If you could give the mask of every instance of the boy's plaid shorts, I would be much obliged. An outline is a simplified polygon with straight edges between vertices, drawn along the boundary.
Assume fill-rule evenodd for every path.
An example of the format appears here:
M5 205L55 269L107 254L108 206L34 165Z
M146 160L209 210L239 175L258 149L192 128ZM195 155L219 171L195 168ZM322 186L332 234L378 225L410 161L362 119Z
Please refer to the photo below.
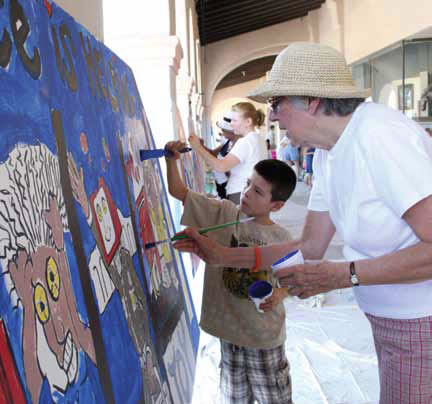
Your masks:
M232 344L225 341L221 340L221 377L220 381L221 395L221 402L224 404L252 404L256 401L260 404L292 404L290 370L283 345L272 349L256 349L241 347Z

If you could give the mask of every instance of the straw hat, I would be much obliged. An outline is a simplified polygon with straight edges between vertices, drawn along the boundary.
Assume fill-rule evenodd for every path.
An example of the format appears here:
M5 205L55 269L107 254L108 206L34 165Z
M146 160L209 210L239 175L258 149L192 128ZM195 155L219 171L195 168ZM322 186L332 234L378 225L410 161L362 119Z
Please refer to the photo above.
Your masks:
M283 50L277 57L268 76L267 81L250 93L248 97L259 102L264 102L269 98L277 96L307 96L323 98L367 98L370 94L370 89L360 89L355 86L350 69L347 67L345 59L342 54L330 47L315 43L303 42L295 42Z
M231 125L232 115L232 111L226 111L222 119L217 121L216 124L219 128L224 130L233 132L234 131Z

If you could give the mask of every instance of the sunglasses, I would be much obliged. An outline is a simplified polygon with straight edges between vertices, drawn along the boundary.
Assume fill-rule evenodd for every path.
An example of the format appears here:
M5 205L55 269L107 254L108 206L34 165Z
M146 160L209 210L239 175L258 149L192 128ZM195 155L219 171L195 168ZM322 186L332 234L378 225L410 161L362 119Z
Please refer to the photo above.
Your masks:
M269 99L267 102L267 103L269 107L272 111L273 113L278 114L280 109L280 105L282 101L287 97L284 96L277 96L279 97L274 97Z

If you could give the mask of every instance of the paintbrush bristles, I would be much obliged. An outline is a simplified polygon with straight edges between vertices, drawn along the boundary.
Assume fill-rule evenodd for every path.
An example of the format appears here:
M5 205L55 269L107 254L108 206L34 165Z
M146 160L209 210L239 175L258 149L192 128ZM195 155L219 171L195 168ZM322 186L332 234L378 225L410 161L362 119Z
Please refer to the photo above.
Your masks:
M144 247L146 248L144 249L148 249L153 248L160 244L167 242L168 242L172 241L169 239L165 239L167 240L155 241L157 242L146 243Z

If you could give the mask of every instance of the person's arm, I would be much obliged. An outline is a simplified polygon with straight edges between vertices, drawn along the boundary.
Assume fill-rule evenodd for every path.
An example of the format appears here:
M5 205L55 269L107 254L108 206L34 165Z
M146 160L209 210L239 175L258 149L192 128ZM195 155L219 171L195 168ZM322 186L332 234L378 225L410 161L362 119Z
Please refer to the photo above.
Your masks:
M215 157L217 157L217 156L223 147L223 145L219 145L217 148L213 149L211 149L207 147L204 145L202 145L209 153Z
M359 280L360 285L368 285L414 283L432 279L432 195L420 201L405 212L403 218L410 226L421 241L415 245L375 258L355 261L356 274ZM277 275L281 274L280 282L282 286L289 287L290 294L305 298L312 296L319 293L335 289L350 287L349 276L349 262L324 262L309 264L302 266L295 266L281 270Z
M229 154L225 157L223 159L219 159L211 154L200 142L199 138L195 135L191 135L188 140L193 149L200 155L211 168L219 172L226 172L230 170L240 163L240 161L235 155Z
M187 195L188 190L181 178L178 170L177 161L180 156L179 150L185 147L185 143L178 141L167 142L166 148L170 150L174 153L174 157L166 157L168 190L170 195L184 203Z
M308 210L303 229L301 240L301 249L303 256L306 260L315 260L322 259L335 233L335 228L328 211L318 211Z
M309 211L306 220L301 240L293 240L285 241L281 240L281 243L260 247L261 261L261 267L265 268L270 266L276 261L288 253L297 249L301 249L305 259L314 259L321 258L326 250L331 239L335 233L335 229L328 212ZM216 265L221 265L240 268L253 268L256 263L256 255L255 248L251 247L243 247L231 248L225 247L206 237L199 234L193 229L186 229L189 238L175 244L175 248L184 251L193 252L202 258L205 262Z

